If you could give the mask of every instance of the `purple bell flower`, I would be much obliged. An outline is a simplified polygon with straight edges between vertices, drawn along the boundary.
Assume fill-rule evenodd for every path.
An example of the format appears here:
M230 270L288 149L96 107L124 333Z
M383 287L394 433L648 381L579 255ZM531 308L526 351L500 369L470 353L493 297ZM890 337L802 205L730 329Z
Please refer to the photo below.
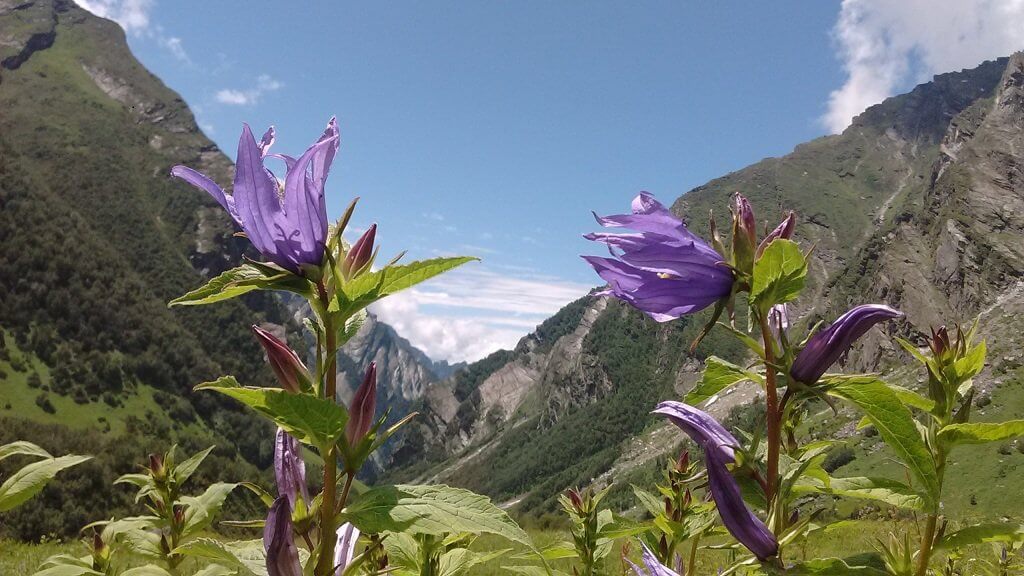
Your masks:
M739 445L736 439L719 423L707 413L681 402L666 401L659 404L653 412L667 417L701 447L704 452L710 490L723 523L732 536L762 561L778 554L778 543L775 537L763 522L747 507L742 498L739 486L726 466L735 462L734 447Z
M291 508L287 499L282 497L277 499L271 507L265 524L263 538L266 555L266 565L269 576L302 576L303 573L294 539L294 533L291 518Z
M256 248L269 260L294 273L302 273L302 266L320 266L323 260L328 229L324 185L339 142L337 123L333 117L322 136L298 159L283 155L269 155L268 151L276 136L272 126L258 144L248 125L244 125L239 142L233 191L230 196L208 177L190 168L179 165L172 168L171 174L208 193L230 214ZM282 191L279 181L263 162L268 155L283 160L287 169Z
M855 307L841 316L829 327L814 334L802 350L797 355L790 369L790 376L795 380L811 386L816 383L822 376L840 357L847 352L854 342L865 334L871 327L880 322L902 317L903 313L884 305L869 304Z
M610 286L601 295L613 295L641 310L657 321L664 322L694 313L728 296L733 288L733 272L723 264L724 258L703 240L689 231L684 224L648 193L643 192L632 201L632 214L595 217L603 227L628 227L640 232L635 234L590 233L583 237L607 245L614 258L582 256Z
M360 535L360 530L348 522L337 528L337 540L335 548L335 556L334 560L335 576L342 576L344 571L352 561L358 539Z
M632 562L627 560L631 566L635 576L681 576L677 572L661 564L652 551L648 548L646 544L642 544L642 557L643 567L638 566Z
M275 439L274 462L274 468L279 497L285 498L288 502L291 509L295 508L297 498L301 496L306 504L310 503L310 498L305 476L305 464L301 456L299 443L290 435L279 427Z

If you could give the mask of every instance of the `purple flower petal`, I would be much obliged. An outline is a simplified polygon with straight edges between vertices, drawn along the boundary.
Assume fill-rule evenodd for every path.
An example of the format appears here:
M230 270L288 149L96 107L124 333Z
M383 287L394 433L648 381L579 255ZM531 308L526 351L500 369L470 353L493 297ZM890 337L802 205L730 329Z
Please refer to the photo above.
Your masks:
M237 213L233 197L228 195L214 182L206 176L188 167L181 165L177 165L172 168L171 175L183 180L195 187L205 191L211 196L229 213L236 223L242 225Z
M739 486L728 469L728 465L735 462L734 446L738 446L737 441L724 427L708 414L698 409L680 402L668 401L659 404L653 413L666 416L704 450L710 489L723 524L734 538L746 547L762 561L778 554L778 543L775 537L763 522L753 514L743 501Z
M642 556L643 568L627 560L631 566L636 576L681 576L677 572L663 565L660 562L646 544L642 544Z
M337 542L335 548L334 566L335 568L335 576L341 576L346 568L352 561L360 533L359 529L349 523L345 523L337 529Z
M795 380L810 385L816 383L827 370L844 354L848 351L854 342L865 334L871 327L880 322L902 317L903 313L884 305L871 304L856 306L841 316L827 329L817 332L797 355L790 369L790 376Z
M274 464L275 476L279 497L285 497L293 510L296 505L296 500L300 495L307 504L311 503L305 476L305 463L301 456L299 443L291 436L279 427L275 439Z
M233 196L242 226L250 240L258 250L273 261L292 271L298 271L298 263L280 243L289 239L290 234L278 194L278 184L263 166L263 157L248 125L244 125L242 134L239 141Z
M269 576L302 576L302 569L298 554L298 550L295 545L290 507L286 498L278 498L271 507L265 524L263 537L266 554L266 565Z

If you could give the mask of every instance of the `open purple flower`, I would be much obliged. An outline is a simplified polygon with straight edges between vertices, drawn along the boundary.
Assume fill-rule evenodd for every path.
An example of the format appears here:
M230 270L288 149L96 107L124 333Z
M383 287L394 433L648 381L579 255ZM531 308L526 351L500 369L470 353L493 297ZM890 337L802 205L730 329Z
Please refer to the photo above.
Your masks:
M657 321L663 322L696 312L728 296L732 290L733 274L723 263L724 258L703 240L689 231L684 224L648 193L643 192L632 201L632 214L602 217L595 214L598 223L605 227L628 227L640 232L636 234L591 233L583 237L607 244L614 258L582 256L610 286L602 294L614 295L644 312Z
M294 534L291 516L291 508L287 499L282 497L277 499L271 507L265 523L263 538L266 555L266 565L269 576L303 576L302 568L294 540Z
M667 417L701 447L704 452L710 490L723 523L732 536L751 551L759 560L765 560L778 554L778 542L766 525L747 507L742 498L739 486L728 469L728 465L735 462L734 448L739 443L723 426L707 413L681 402L666 401L659 404L653 412Z
M642 544L642 561L645 567L641 567L627 560L636 576L679 576L679 573L661 564L657 558L646 544Z
M274 461L275 477L279 496L287 499L291 509L295 508L297 498L301 496L306 504L310 504L310 498L305 476L305 463L301 456L299 443L290 435L282 429L278 428L275 440Z
M179 165L172 168L171 174L208 193L229 213L253 244L267 259L295 273L301 273L303 265L320 266L323 260L328 227L324 190L325 181L339 143L337 122L332 118L322 136L298 159L283 155L269 155L284 161L287 169L282 191L280 182L263 163L276 135L271 127L258 144L248 125L244 125L238 148L233 193L229 195L208 177L190 168Z
M790 369L790 376L795 380L812 386L843 354L847 352L854 342L866 333L871 327L880 322L902 317L902 313L885 305L869 304L855 307L841 316L829 327L814 334L805 346L796 357Z

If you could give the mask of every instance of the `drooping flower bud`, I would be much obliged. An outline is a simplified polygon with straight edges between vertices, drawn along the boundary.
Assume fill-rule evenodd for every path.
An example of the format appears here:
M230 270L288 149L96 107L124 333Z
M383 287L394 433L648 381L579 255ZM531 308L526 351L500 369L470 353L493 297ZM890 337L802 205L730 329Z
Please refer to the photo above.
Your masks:
M278 489L278 495L287 499L292 509L296 508L296 500L300 495L307 504L310 500L305 474L305 463L301 456L299 443L290 435L279 427L275 439L274 462L275 479Z
M373 255L375 236L377 224L373 223L351 248L345 258L341 266L342 273L345 278L349 279L365 267Z
M266 565L269 576L302 576L303 573L294 539L293 527L291 517L291 510L287 499L282 497L275 500L269 511L265 524L263 538L266 555Z
M349 418L346 428L346 436L350 445L355 445L365 436L372 426L375 417L377 388L376 363L371 362L366 372L362 383L355 393L349 409Z
M829 328L815 333L796 357L790 369L790 375L793 379L808 385L814 385L828 369L844 354L848 351L855 341L865 334L871 327L880 322L902 317L903 313L884 305L861 305L853 308L841 316Z
M298 393L310 386L310 376L307 369L294 351L283 342L268 331L254 324L252 329L262 347L263 347L271 367L284 389L293 393Z
M760 257L767 246L775 239L790 239L793 234L795 226L795 213L791 210L780 224L763 238L757 248L755 257Z

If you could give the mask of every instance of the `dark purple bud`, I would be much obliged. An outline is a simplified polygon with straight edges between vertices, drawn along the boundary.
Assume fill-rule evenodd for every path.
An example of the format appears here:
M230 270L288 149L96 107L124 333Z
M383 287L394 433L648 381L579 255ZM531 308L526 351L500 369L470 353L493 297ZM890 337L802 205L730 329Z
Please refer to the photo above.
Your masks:
M676 466L677 470L684 473L688 471L690 466L690 456L688 450L684 450L680 455L677 461Z
M734 538L761 560L765 560L778 554L778 543L775 537L763 522L748 509L742 498L739 486L727 467L735 462L734 448L740 444L724 427L708 414L698 409L680 402L667 401L659 404L654 413L664 415L691 438L704 452L710 490L723 524Z
M294 534L291 516L291 510L287 498L278 498L271 507L265 523L263 538L266 555L266 565L269 576L302 576L303 573L294 539Z
M573 506L577 512L581 512L583 508L583 502L580 493L575 489L568 489L565 493L570 500Z
M795 226L795 213L791 210L784 220L773 230L766 235L758 246L756 252L756 258L760 256L768 245L775 239L791 239Z
M173 518L175 525L180 526L184 526L185 512L185 506L174 506Z
M866 333L871 327L880 322L902 317L903 313L884 305L871 304L857 306L841 316L827 329L817 332L795 358L790 371L790 376L795 380L812 386L841 356L847 352L854 342Z
M609 286L600 295L613 295L644 312L657 321L664 322L695 313L728 296L731 292L734 280L732 271L722 264L724 258L703 240L689 231L684 224L649 194L645 192L634 198L633 213L603 217L594 215L600 225L607 227L629 227L640 233L634 234L590 233L584 238L606 244L614 258L582 256Z
M941 360L945 353L952 348L951 347L948 331L945 326L942 326L937 329L931 328L932 336L929 342L929 346L935 357L937 359Z
M152 477L157 480L162 480L166 478L167 471L164 462L163 456L159 454L153 453L149 455L150 471Z
M298 393L311 382L308 371L298 356L291 348L268 331L254 324L252 329L258 341L264 349L269 363L283 389L293 393Z
M350 445L355 445L365 436L372 426L375 417L377 388L376 366L375 362L371 362L366 372L362 383L355 393L349 409L349 418L346 428L346 435Z
M343 276L347 279L349 279L365 267L369 262L373 254L374 248L375 235L377 227L377 223L373 223L351 248L345 258L341 266Z
M278 490L278 496L286 498L291 508L295 510L296 500L300 495L307 504L310 500L305 475L305 463L301 456L300 445L295 439L282 429L278 428L275 440L274 463L275 478Z
M335 572L334 576L341 576L346 568L352 561L358 539L360 535L360 530L349 523L345 523L337 529L337 540L335 548L335 555L334 560Z

